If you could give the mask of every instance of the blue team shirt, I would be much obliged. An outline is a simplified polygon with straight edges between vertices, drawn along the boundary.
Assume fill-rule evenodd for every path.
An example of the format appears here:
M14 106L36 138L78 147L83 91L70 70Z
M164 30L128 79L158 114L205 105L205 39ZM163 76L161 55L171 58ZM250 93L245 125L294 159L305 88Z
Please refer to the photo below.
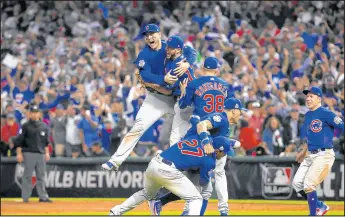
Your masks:
M210 121L213 127L209 131L212 138L214 138L218 136L230 137L230 124L228 120L227 115L225 112L220 112L222 113L214 113L212 114L201 118L200 121L206 120ZM195 126L192 126L187 132L184 138L186 138L194 134L195 134L196 131Z
M186 88L186 93L179 101L179 108L183 109L188 106L191 106L192 102L194 105L194 109L193 114L197 115L201 118L213 113L218 112L223 112L224 108L224 104L225 100L229 97L229 87L228 83L221 79L216 76L202 76L202 77L195 79L188 84Z
M166 42L162 40L162 45L161 49L157 50L152 50L147 44L139 54L134 64L136 65L140 72L142 79L146 82L152 83L164 86L165 82L164 83L165 70L164 61L166 58ZM192 66L196 60L197 54L195 50L188 46L183 47L183 52L187 60ZM150 88L147 89L150 90Z
M172 90L172 95L176 96L180 96L181 94L180 88L179 84L186 78L188 78L188 82L190 82L195 78L194 73L194 71L190 66L187 71L181 76L178 79L175 83L171 85L167 85L166 88ZM174 60L166 59L165 70L167 74L171 69L171 74L174 75L175 75L174 70L175 69L178 67L177 64L179 62L185 58L185 56L183 55L181 55Z
M84 134L84 140L86 145L90 148L94 143L99 142L98 128L93 128L89 122L84 118L82 118L78 124L78 129L79 129L83 130ZM91 115L91 120L98 123L98 119L95 116Z
M28 88L24 91L19 91L21 90L17 87L15 87L12 91L12 95L15 101L20 104L24 103L24 101L27 101L29 104L34 97L34 92L29 89L31 88Z
M314 150L322 148L333 148L333 143L334 129L336 128L341 130L344 135L344 123L342 119L329 110L323 107L321 107L313 111L309 111L306 113L304 123L301 128L301 138L307 140L308 150Z
M206 155L204 152L203 147L200 140L198 135L193 135L188 137L175 144L160 154L163 158L170 161L174 163L175 167L180 170L184 170L200 168L200 179L199 183L203 186L207 184L210 180L210 172L215 168L216 160L215 154L211 155Z

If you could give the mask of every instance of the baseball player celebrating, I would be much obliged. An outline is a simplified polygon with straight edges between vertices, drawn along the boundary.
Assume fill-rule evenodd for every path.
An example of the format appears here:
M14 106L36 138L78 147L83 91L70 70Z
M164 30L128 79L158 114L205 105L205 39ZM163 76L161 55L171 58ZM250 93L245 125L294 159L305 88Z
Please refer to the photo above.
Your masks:
M178 63L184 60L185 58L183 51L184 42L180 37L176 36L171 36L167 41L167 50L166 48L167 57L165 61L165 71L167 72L167 76L176 76L174 70L178 68ZM189 120L192 113L193 108L189 107L182 109L178 108L180 107L177 101L174 106L174 110L175 114L174 116L170 138L170 146L181 140L189 128ZM193 69L190 66L183 75L179 76L177 80L171 80L169 84L167 84L163 87L156 84L150 83L144 83L145 87L150 87L164 94L172 94L175 99L179 99L181 94L180 85L183 81L187 83L191 81L195 78Z
M139 205L148 199L152 199L157 193L161 187L164 187L188 202L189 206L189 215L199 215L202 204L202 198L199 192L191 181L183 174L181 170L186 170L190 168L199 168L200 170L199 184L202 186L207 185L210 181L210 173L215 167L215 161L225 156L230 150L230 140L225 137L215 137L212 142L215 149L215 153L211 155L206 155L203 150L203 146L199 136L195 134L182 140L161 153L156 155L150 162L145 174L145 185L144 189L134 194L123 203L114 207L110 211L110 215L121 215Z
M316 87L312 87L308 90L304 90L303 92L306 96L306 104L310 111L306 112L304 123L301 129L301 137L304 141L303 150L297 154L296 159L301 164L294 177L293 184L294 189L304 197L308 201L310 214L311 216L320 215L324 215L330 209L326 204L318 200L316 189L319 184L326 178L330 171L334 162L335 156L333 149L333 143L332 141L334 133L334 128L341 129L344 134L344 123L342 119L326 108L322 107L322 92L320 88Z
M181 76L196 60L196 51L188 46L183 47L183 52L187 61L187 62L182 61L178 63L179 67L175 69L176 76L171 75L170 73L165 74L164 62L166 57L166 42L161 40L161 35L159 27L154 24L148 24L142 33L145 37L146 46L139 54L135 63L138 67L141 79L145 82L157 84L162 87L178 80L177 76ZM132 151L140 138L149 127L165 114L169 114L174 115L174 107L175 101L174 97L165 95L150 87L147 87L147 95L137 115L134 125L130 131L126 134L118 148L109 161L101 165L103 169L108 171L113 170L117 171L119 167Z
M238 99L234 98L230 98L225 101L224 106L224 112L218 113L214 113L205 117L200 119L202 120L197 125L197 131L202 142L206 154L214 152L214 148L209 142L207 137L210 133L212 138L219 136L223 136L228 138L230 133L230 124L235 124L239 121L242 111L242 110L246 110ZM159 215L161 210L161 206L173 201L181 199L177 196L170 193L162 197L157 200L152 200L149 204L152 215ZM219 205L218 204L221 215L227 215L228 211L227 196L228 198L227 189L227 183L224 179L225 183L218 180L215 181L221 184L220 186L224 189L218 191L223 191L222 194L223 198L218 195L219 202L220 200ZM208 183L210 184L201 188L203 200L203 205L201 210L200 215L203 215L205 211L207 206L208 200L211 196L212 192L212 184ZM215 175L219 172L222 176L222 178L226 177L225 175L224 167L225 163L223 164L221 160L225 159L226 162L226 157L218 159L216 164ZM186 138L190 137L196 129L192 126L188 131L185 137ZM239 142L235 140L231 140L234 147L239 147ZM188 213L188 210L185 210L184 214ZM222 175L222 169L224 172Z

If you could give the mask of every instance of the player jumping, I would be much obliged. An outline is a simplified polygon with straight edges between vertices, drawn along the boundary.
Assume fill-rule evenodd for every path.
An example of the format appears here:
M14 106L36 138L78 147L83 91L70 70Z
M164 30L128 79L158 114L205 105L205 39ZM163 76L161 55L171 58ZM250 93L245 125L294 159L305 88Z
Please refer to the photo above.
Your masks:
M139 54L135 63L138 67L141 78L144 82L153 83L163 87L168 83L174 82L178 79L177 76L181 76L196 60L196 51L188 46L184 46L183 49L187 62L183 61L179 62L179 66L176 70L176 76L171 75L170 73L166 74L165 72L164 63L166 56L166 42L161 40L161 35L159 27L154 24L148 24L142 33L145 37L146 46ZM117 171L119 167L132 151L140 138L149 127L165 114L169 114L174 115L174 109L175 100L173 96L169 95L169 96L162 94L151 87L147 87L147 95L143 103L138 112L134 125L128 133L124 137L116 152L112 156L110 160L102 165L103 170L113 170Z

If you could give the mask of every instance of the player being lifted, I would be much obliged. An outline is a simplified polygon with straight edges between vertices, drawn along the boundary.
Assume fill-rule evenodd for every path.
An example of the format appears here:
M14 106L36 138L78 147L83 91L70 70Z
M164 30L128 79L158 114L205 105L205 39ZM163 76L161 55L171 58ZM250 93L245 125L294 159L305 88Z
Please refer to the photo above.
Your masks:
M296 159L301 164L298 169L294 177L293 184L292 184L297 193L301 194L308 202L309 206L310 216L320 215L321 216L325 215L329 208L326 204L318 200L316 189L319 184L327 177L331 169L335 159L335 154L333 148L333 142L334 128L340 129L343 135L344 133L344 123L342 119L332 112L322 106L322 90L317 87L312 87L308 90L304 90L303 92L306 96L306 104L309 109L305 116L304 123L301 128L301 138L303 141L303 150L297 154Z
M180 197L189 204L189 215L199 215L202 204L202 198L199 192L191 181L183 174L181 170L186 170L190 168L196 168L200 169L199 182L201 186L207 185L210 181L210 173L215 167L216 159L219 159L225 156L230 151L233 144L229 138L219 136L213 139L206 136L203 140L213 144L215 149L215 153L211 155L206 155L203 150L202 141L196 131L195 125L190 136L185 138L161 153L156 155L150 162L145 174L145 185L144 189L134 194L123 203L112 208L109 215L121 215L139 205L148 199L152 199L157 193L161 187L164 187ZM194 122L197 123L198 119Z
M161 35L159 27L154 24L147 25L142 33L145 37L146 46L144 48L139 54L137 59L135 62L139 71L141 78L144 82L155 84L162 87L166 86L166 83L170 84L178 80L178 76L180 76L186 72L190 65L194 63L196 59L196 51L188 46L183 46L183 52L187 61L182 61L177 64L178 66L175 70L176 77L170 74L171 73L165 74L164 61L166 57L166 42L161 40ZM124 137L116 152L112 156L110 160L102 165L103 170L113 170L117 171L119 167L132 151L140 138L149 127L165 114L169 114L174 115L174 107L175 101L174 97L165 95L150 87L147 87L147 95L138 113L133 127Z

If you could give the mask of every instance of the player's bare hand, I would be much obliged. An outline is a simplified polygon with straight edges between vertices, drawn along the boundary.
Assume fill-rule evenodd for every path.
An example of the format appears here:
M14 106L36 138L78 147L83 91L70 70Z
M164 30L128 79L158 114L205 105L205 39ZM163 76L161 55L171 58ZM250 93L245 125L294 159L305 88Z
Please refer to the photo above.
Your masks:
M185 73L188 69L190 66L190 64L184 60L187 60L185 59L184 59L179 62L177 64L178 67L174 69L174 73L175 73L177 77L179 77Z
M211 144L207 144L204 146L204 150L207 155L214 153L215 150L214 149L212 145Z
M181 97L185 96L186 92L186 88L188 83L188 78L186 78L180 83Z
M171 75L171 70L165 75L164 80L167 84L173 84L178 80L177 76Z
M299 163L301 163L304 159L306 155L306 152L302 151L300 153L299 151L296 155L296 161Z

